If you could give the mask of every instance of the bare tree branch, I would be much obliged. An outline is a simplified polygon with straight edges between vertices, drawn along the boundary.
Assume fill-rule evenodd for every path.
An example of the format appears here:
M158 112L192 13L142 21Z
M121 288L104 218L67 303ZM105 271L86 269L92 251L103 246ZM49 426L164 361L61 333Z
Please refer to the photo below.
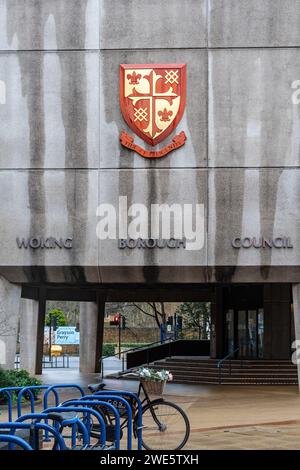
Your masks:
M151 309L153 313L151 313L147 311L138 304L136 303L128 304L128 306L132 306L140 311L144 314L150 317L155 319L157 325L160 329L160 325L165 323L165 316L164 303L160 302L161 307L161 311L159 310L156 302L146 302L141 304L147 304Z
M155 318L155 315L150 314L150 313L144 310L138 305L134 303L130 304L127 305L130 306L131 306L136 308L146 315L149 316L153 318Z

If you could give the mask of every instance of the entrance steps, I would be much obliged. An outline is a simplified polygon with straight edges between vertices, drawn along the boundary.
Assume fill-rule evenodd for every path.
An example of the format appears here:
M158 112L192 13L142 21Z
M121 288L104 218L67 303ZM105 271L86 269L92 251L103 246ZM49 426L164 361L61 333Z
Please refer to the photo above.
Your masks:
M297 367L288 360L231 360L231 372L230 370L230 361L225 361L220 372L217 366L218 360L206 358L204 359L189 357L173 357L153 362L149 366L159 370L166 369L171 372L175 383L192 384L213 384L258 385L298 385Z

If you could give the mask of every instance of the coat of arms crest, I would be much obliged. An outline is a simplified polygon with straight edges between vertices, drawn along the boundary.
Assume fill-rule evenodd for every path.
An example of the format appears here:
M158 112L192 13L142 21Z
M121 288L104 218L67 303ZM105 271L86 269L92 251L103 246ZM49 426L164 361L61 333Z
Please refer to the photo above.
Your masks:
M160 143L174 130L181 119L185 108L186 98L186 64L120 64L120 104L123 117L130 128L149 145L154 146ZM172 139L171 143L162 149L155 151L149 151L134 143L134 139L123 130L120 138L121 144L148 158L158 158L183 145L186 139L185 133L182 131Z

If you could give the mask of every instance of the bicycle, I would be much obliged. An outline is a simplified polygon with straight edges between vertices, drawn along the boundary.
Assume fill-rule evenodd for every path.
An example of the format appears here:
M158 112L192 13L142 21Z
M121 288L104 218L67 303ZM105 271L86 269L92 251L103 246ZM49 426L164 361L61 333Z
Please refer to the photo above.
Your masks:
M188 417L181 407L174 403L161 398L151 400L142 382L140 382L137 395L140 399L143 392L144 397L141 401L142 407L142 419L143 423L142 430L142 444L145 450L181 450L189 439L190 431L190 425ZM106 424L106 440L113 443L115 429L114 418L109 411L95 405L95 409L103 416ZM123 403L116 400L111 401L108 399L106 400L118 409L121 420L121 439L123 435L123 430L128 426L128 419L127 412ZM137 407L132 396L121 395L129 402L132 409L133 419L133 427L134 437L137 438ZM88 387L89 391L93 394L105 399L105 395L101 395L101 392L108 392L105 384L90 384ZM100 430L93 423L90 434L92 438L99 438ZM117 391L114 390L112 394L117 395Z

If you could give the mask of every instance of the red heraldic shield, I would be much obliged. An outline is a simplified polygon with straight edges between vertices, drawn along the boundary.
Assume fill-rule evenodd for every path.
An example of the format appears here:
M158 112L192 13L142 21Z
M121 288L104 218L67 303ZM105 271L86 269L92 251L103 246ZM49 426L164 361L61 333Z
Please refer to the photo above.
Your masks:
M141 138L148 144L154 146L163 141L175 129L182 117L185 108L186 100L186 64L120 64L120 105L123 116L126 122L133 132ZM157 157L163 155L153 155L159 152L149 152L145 151L144 157Z

